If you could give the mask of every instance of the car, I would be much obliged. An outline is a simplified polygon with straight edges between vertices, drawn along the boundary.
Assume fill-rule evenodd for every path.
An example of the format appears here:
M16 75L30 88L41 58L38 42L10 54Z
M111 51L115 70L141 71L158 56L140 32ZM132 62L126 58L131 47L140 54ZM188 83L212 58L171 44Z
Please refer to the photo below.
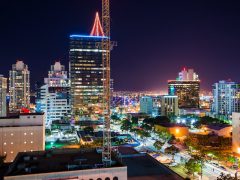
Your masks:
M211 164L217 167L219 167L219 165L217 163L211 162Z
M237 170L238 170L238 165L232 165L231 168Z
M178 165L176 162L172 162L174 163L169 164L169 167L174 167Z
M226 170L226 168L222 166L219 166L220 169L225 170Z

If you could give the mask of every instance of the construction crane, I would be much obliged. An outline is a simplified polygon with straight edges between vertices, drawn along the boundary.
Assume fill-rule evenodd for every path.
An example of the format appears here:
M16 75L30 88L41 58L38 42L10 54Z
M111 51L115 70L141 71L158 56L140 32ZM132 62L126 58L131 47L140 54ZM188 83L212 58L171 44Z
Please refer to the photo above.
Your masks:
M110 53L111 49L110 28L110 0L102 0L102 23L103 31L105 36L102 40L102 54L103 74L103 106L104 120L103 141L102 157L102 161L105 167L110 167L111 165L111 140L110 119L110 100L111 96L110 85Z

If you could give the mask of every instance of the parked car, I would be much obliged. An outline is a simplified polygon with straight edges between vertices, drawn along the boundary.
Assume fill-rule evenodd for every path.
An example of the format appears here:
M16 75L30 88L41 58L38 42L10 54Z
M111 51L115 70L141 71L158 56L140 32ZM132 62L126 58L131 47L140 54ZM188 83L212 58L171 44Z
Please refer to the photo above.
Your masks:
M226 170L226 168L222 166L219 166L220 169L225 170Z
M176 162L172 162L174 163L169 164L169 167L174 167L178 165Z

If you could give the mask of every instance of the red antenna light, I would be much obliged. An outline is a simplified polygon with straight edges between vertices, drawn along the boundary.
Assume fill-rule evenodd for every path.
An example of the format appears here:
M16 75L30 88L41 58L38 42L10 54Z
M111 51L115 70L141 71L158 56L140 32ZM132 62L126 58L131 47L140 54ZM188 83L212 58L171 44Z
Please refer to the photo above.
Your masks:
M93 27L90 35L93 36L104 36L103 28L102 27L99 16L99 15L97 11L96 15Z

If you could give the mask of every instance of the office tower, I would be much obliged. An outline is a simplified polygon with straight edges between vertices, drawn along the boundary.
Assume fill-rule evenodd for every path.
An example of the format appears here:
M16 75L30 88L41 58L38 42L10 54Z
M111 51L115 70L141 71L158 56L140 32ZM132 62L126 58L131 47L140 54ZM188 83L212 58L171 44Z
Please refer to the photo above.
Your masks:
M9 75L9 88L10 102L9 107L11 112L16 111L21 111L22 108L29 108L30 104L30 71L28 70L28 66L21 61L17 61L15 65L14 63L12 66L12 70L10 70Z
M96 16L94 25L90 36L78 35L70 35L70 48L69 52L70 66L71 94L72 110L73 114L84 116L86 117L97 118L102 115L103 91L103 74L102 55L103 51L101 48L101 43L103 38L105 38L102 29L98 14Z
M153 98L149 96L144 96L140 98L140 113L144 113L152 116L153 110Z
M45 135L44 116L43 114L31 113L33 114L30 113L26 114L22 114L17 116L11 117L0 117L0 156L5 156L6 154L6 162L12 162L16 156L19 152L23 152L34 151L45 150Z
M6 116L7 112L6 106L7 106L6 100L7 90L7 78L4 78L1 74L0 77L0 117Z
M213 97L212 110L213 114L221 117L222 116L226 118L230 118L232 114L232 112L240 112L240 84L234 82L221 80L217 84L216 82L213 86Z
M238 113L234 112L233 114L232 112L232 151L235 153L240 154L240 113Z
M178 98L177 96L163 95L165 96L161 96L161 116L167 116L174 115L178 116L179 114L178 102Z
M177 80L186 81L195 81L199 80L198 76L194 71L193 69L189 69L183 68L183 69L180 73L179 71L179 75L177 79Z
M179 108L199 108L199 99L200 85L200 81L197 74L191 69L187 70L185 69L181 72L180 72L178 77L177 80L169 80L168 83L168 94L172 96L178 96L178 100Z
M56 120L60 120L64 118L66 116L71 113L70 92L70 84L67 71L65 71L65 66L61 65L61 63L59 62L55 62L55 64L51 66L51 70L48 73L48 77L44 79L44 85L40 88L38 93L37 94L38 96L36 102L36 111L39 112L44 112L46 121L45 122L46 126L47 126L51 125L52 121Z

